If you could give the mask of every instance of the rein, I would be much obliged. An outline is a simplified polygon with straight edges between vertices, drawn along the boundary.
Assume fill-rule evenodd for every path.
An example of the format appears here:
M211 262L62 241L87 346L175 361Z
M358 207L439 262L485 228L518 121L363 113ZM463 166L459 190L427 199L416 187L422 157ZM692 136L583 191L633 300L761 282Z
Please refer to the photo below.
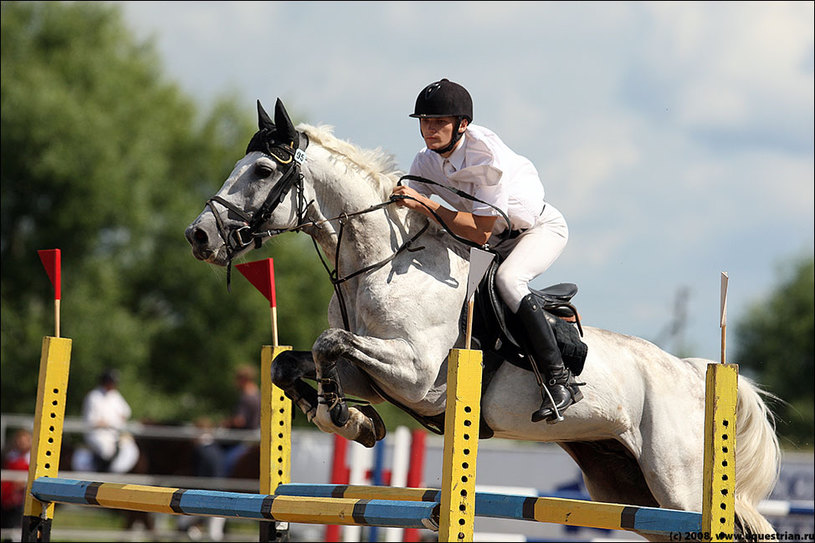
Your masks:
M501 234L502 241L509 239L512 233L512 226L509 218L504 211L494 205L477 198L461 190L441 184L429 179L423 177L412 175L403 175L396 184L401 185L402 181L406 179L440 187L452 192L462 198L489 206L500 214L508 227ZM418 200L412 197L402 195L398 199L410 199L418 202L424 206L434 217L445 230L455 239L463 244L485 250L489 250L488 244L480 245L473 242L454 233L434 211Z
M350 215L338 218L340 225L337 246L335 253L334 270L330 270L314 239L312 241L337 295L345 330L351 332L347 311L347 307L340 286L343 283L361 274L376 270L384 266L394 260L398 255L404 251L415 252L423 249L424 247L411 248L412 244L419 239L419 237L425 233L431 223L427 222L413 237L406 241L389 257L382 261L363 268L341 278L339 276L339 257L341 244L346 218L350 217ZM357 215L378 209L394 203L394 201L388 201L353 215Z

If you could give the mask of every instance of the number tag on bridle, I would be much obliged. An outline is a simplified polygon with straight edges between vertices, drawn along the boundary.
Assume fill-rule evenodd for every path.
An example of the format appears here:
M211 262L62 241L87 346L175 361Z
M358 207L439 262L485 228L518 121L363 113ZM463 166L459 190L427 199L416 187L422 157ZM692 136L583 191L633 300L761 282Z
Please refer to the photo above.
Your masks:
M305 151L301 149L297 149L295 152L294 157L295 161L299 164L305 163L306 159L306 155Z

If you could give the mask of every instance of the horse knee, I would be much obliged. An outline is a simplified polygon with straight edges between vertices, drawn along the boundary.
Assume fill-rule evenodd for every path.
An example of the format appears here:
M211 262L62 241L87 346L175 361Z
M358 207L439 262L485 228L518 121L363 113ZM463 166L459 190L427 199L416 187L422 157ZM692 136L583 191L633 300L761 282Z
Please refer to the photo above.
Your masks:
M285 390L291 387L303 377L309 377L309 373L313 373L313 361L310 360L310 353L305 353L308 357L312 367L312 372L309 372L305 366L303 361L304 353L292 351L284 351L276 357L271 367L271 378L273 383L278 387Z
M340 358L347 348L351 340L350 333L344 330L335 328L332 328L325 331L318 337L313 346L313 352L317 361L321 362L333 362Z

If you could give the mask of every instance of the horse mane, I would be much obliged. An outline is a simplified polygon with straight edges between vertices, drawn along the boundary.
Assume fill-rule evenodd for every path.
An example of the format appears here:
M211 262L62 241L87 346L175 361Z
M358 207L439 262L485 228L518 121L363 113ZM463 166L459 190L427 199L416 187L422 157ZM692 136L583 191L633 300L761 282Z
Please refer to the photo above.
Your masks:
M372 182L376 188L387 196L403 173L396 166L394 157L380 148L372 149L363 149L348 141L337 138L333 133L333 127L329 125L314 126L304 123L297 125L297 130L305 133L310 140L338 155L362 174L362 176Z

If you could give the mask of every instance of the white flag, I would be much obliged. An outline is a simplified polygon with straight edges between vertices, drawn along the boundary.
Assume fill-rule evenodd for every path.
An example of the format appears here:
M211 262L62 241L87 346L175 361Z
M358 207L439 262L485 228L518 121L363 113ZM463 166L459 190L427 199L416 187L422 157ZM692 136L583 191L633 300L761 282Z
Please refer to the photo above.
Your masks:
M727 296L728 276L727 272L721 272L721 288L720 311L720 327L726 326L727 316Z
M488 252L477 248L470 248L470 264L467 291L467 300L471 299L494 257L493 253Z

